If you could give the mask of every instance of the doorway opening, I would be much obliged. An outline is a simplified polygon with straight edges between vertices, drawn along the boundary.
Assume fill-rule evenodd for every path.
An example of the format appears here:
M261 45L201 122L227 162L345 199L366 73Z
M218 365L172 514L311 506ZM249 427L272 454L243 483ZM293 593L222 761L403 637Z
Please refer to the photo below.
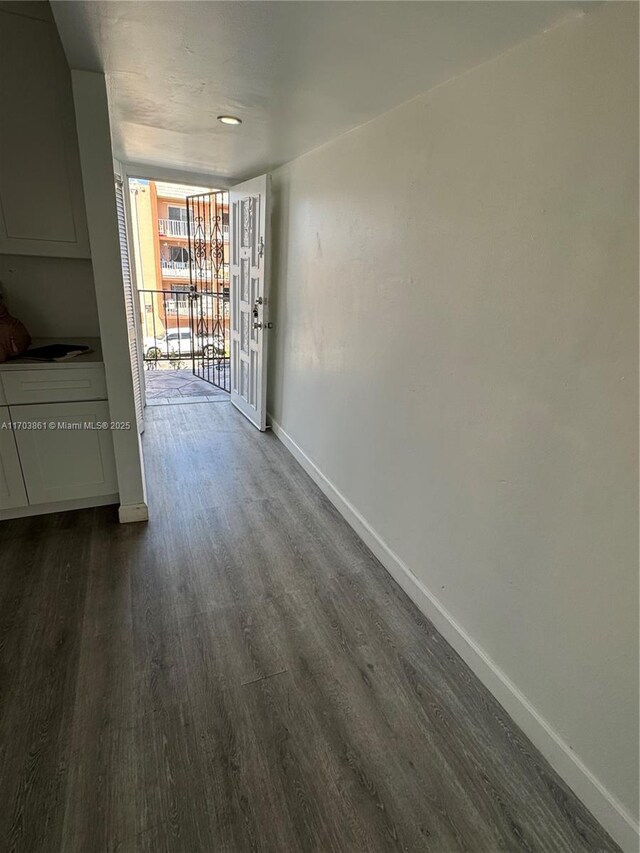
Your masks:
M268 334L275 326L269 318L269 291L270 175L263 175L235 185L229 190L217 190L123 175L116 164L115 189L129 347L138 432L144 432L145 405L166 405L171 403L228 401L261 432L267 429L266 397Z
M138 360L141 387L145 405L166 405L174 403L213 402L230 399L229 246L228 192L169 182L129 177L127 183L134 289L133 298L137 324Z

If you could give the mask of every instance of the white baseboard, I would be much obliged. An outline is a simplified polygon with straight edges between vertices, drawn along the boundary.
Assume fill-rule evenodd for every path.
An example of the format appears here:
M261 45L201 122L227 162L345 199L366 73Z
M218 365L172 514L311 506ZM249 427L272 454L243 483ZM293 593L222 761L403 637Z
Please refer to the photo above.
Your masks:
M361 514L338 490L288 434L277 421L270 417L272 431L290 452L416 605L464 660L561 777L626 853L637 853L640 848L640 831L633 818L585 765L506 675L404 563L387 545Z
M139 504L120 505L118 512L119 520L120 523L131 523L148 521L149 517L148 507L146 503L137 503Z

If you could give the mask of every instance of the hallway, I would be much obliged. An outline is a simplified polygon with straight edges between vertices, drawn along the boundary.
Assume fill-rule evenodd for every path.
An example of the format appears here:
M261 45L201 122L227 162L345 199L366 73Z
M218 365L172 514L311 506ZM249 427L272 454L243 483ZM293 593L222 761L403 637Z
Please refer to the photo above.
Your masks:
M457 656L407 598L274 436L258 433L227 403L149 407L144 442L151 517L149 525L117 525L115 506L1 523L3 564L0 579L0 731L0 847L24 853L238 853L254 850L282 853L392 851L454 853L614 851L618 849Z

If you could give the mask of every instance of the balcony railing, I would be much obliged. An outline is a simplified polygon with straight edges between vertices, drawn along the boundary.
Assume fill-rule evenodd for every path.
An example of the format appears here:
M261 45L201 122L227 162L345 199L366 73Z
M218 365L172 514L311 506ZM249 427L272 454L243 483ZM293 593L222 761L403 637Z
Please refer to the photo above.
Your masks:
M196 285L201 282L209 282L216 278L214 271L211 266L194 267L193 272L193 280L191 277L190 265L186 262L179 262L163 259L161 259L161 270L163 279L178 279L188 281L192 281ZM228 286L229 276L229 263L221 264L218 273L217 280L221 282L222 286Z
M159 236L173 237L188 238L188 226L186 221L166 219L158 219L158 230Z
M160 237L171 237L188 238L188 221L165 219L158 219L158 232ZM220 225L223 237L223 242L227 243L229 240L229 224Z
M176 369L183 368L199 369L198 375L212 382L225 390L229 390L229 359L230 339L229 294L228 290L217 293L201 292L195 299L191 294L180 291L139 290L143 356L146 369L158 368L164 364Z
M189 279L189 262L184 262L174 261L166 259L161 259L161 266L163 277L180 278Z
M167 299L164 304L167 315L175 315L188 316L190 307L188 297L185 293L184 297L180 297L176 299Z

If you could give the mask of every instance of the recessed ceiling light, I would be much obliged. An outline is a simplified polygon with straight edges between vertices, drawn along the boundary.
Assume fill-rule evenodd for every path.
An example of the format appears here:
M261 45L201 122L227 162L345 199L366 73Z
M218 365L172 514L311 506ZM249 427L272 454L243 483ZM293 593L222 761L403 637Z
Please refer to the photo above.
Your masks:
M231 125L240 125L243 121L239 118L234 116L226 115L221 115L217 117L219 121L224 124Z

